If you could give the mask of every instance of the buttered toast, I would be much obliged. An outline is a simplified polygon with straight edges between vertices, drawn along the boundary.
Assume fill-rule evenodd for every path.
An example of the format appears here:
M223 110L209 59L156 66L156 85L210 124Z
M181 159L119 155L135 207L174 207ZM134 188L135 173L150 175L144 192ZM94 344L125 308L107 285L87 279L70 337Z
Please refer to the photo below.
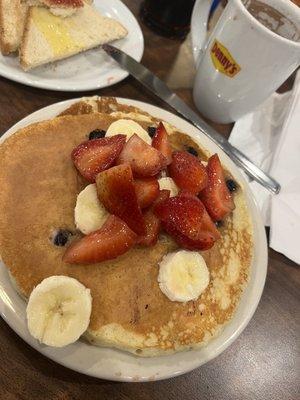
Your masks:
M115 20L103 16L93 7L86 3L82 7L69 17L64 18L52 14L48 8L40 7L30 7L26 24L22 43L20 49L20 64L25 71L47 63L63 59L111 41L122 38L127 35L127 31L122 24Z

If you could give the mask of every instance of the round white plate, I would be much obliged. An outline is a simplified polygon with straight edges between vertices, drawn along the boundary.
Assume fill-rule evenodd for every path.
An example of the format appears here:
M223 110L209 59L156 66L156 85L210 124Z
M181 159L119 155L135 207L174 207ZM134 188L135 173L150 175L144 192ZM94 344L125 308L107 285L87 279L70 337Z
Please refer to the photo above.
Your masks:
M122 80L128 76L128 73L122 69L99 47L66 59L39 67L30 71L25 72L21 69L17 55L4 56L0 54L0 75L9 79L31 86L47 89L61 91L85 91L98 89L112 85ZM94 6L104 15L115 19L121 22L128 31L128 35L124 38L114 42L113 45L121 49L130 55L138 61L140 61L142 57L144 49L144 41L141 29L136 19L128 8L119 0L94 0Z
M25 314L26 305L13 288L4 264L0 262L0 311L2 316L15 332L34 348L51 359L65 366L88 375L111 380L126 381L149 381L163 379L180 375L204 364L221 353L236 339L246 326L251 318L258 304L263 290L267 268L267 245L264 227L257 207L254 201L248 185L240 172L232 162L216 145L190 124L182 119L160 108L141 102L121 98L117 100L122 103L139 107L147 112L172 124L182 131L188 133L194 140L213 153L218 152L223 163L231 172L243 188L253 221L254 235L254 254L249 282L234 316L221 333L204 347L198 350L193 350L162 357L148 358L142 358L114 349L96 347L80 341L61 349L56 349L39 344L36 340L31 337L27 329ZM35 122L51 118L78 100L78 99L57 103L42 109L30 115L12 127L0 140L1 142L20 128Z

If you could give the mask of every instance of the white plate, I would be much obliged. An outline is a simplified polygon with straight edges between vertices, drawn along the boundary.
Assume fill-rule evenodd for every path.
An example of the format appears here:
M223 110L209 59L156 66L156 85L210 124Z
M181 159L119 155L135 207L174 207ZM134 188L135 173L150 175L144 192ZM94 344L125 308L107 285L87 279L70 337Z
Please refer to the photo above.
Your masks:
M84 91L98 89L112 85L122 80L128 76L128 73L122 69L100 48L96 48L91 50L57 62L36 68L31 71L25 72L21 69L17 55L7 56L2 56L0 52L0 75L14 81L30 86L60 91ZM130 55L138 61L140 61L142 57L144 49L144 41L142 32L136 19L128 8L119 0L94 0L94 6L105 16L114 18L122 23L128 31L127 37L114 42L114 46L118 47Z
M141 358L113 349L96 347L80 341L61 349L51 348L40 344L31 337L27 329L25 315L25 303L17 294L12 286L6 269L3 263L0 263L0 311L2 316L15 332L34 348L51 359L65 366L88 375L111 380L126 381L149 381L163 379L180 375L204 364L221 353L236 339L246 326L251 318L259 302L264 285L267 268L267 245L264 227L257 207L254 201L248 185L240 172L232 162L217 146L190 124L182 119L160 108L144 103L127 99L117 99L122 103L137 106L155 116L169 122L182 131L188 133L196 141L211 152L218 152L224 165L229 169L244 189L249 209L252 216L254 228L254 256L251 269L250 280L234 316L230 322L218 336L201 349L179 353L167 356L152 358ZM0 142L12 134L18 129L34 122L51 118L78 100L68 100L42 109L30 115L15 125L1 138Z

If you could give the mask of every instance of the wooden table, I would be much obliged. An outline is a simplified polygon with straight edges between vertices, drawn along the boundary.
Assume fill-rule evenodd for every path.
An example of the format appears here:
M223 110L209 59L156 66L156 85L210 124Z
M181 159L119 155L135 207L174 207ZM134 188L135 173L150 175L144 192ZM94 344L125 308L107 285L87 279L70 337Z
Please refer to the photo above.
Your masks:
M74 399L124 399L160 399L191 399L243 399L286 400L300 398L299 374L299 357L297 366L296 358L299 353L299 308L300 276L298 266L281 255L270 249L267 281L262 299L254 316L242 335L218 358L186 375L165 381L146 383L115 383L91 378L69 370L49 360L31 348L12 331L4 321L0 318L0 400L22 399L26 400L53 399L61 400ZM62 100L90 93L75 94L49 91L32 88L0 78L0 134L4 133L9 127L24 117L40 108ZM162 78L166 78L180 46L180 42L159 37L141 23L145 38L145 49L143 63ZM112 87L98 91L100 95L127 97L163 106L159 101L144 90L131 77ZM138 16L141 1L137 0L125 0L126 5ZM190 88L176 91L183 99L192 105ZM226 134L230 132L231 126L216 126L220 132Z

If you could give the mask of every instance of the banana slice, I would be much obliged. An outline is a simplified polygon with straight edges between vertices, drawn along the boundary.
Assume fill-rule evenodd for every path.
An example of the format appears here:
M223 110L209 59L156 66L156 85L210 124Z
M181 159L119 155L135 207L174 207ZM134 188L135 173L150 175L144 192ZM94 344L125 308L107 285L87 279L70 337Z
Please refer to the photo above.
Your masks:
M196 300L209 284L209 272L204 259L198 252L180 250L180 251L168 254L161 260L158 278L159 286L161 290L171 301L186 302L192 300Z
M96 230L101 228L104 223L109 215L109 214L99 200L97 195L96 184L91 184L87 186L80 192L77 198L74 214L76 227L84 234L88 234Z
M145 130L136 122L132 120L128 119L119 119L111 124L108 129L106 133L106 137L113 136L119 134L123 134L127 136L127 140L134 134L136 134L143 140L150 145L152 140L146 130Z
M161 190L165 189L170 190L170 197L173 197L177 195L179 191L179 190L175 183L173 179L169 177L161 177L163 178L158 179L159 186L160 190Z
M118 111L110 113L110 117L111 116L115 118L132 118L135 120L141 121L142 122L153 123L152 119L148 116L143 114L141 114L134 112L123 112Z
M76 279L65 276L52 276L43 280L40 284L35 287L30 296L26 311L28 327L30 334L44 344L55 347L62 347L74 342L85 332L88 327L91 313L92 301L90 290L86 288Z

